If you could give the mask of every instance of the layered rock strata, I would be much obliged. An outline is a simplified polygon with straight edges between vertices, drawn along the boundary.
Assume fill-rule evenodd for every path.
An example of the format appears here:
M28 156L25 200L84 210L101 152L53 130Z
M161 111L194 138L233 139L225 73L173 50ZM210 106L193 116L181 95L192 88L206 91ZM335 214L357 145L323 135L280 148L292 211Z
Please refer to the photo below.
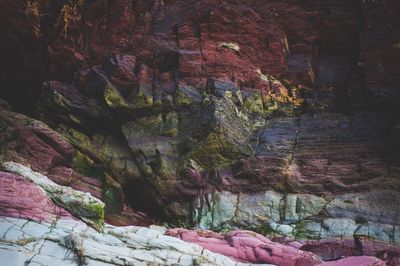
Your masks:
M400 8L397 0L375 1L327 1L309 0L261 1L257 0L141 1L57 1L18 0L4 3L0 18L1 54L0 72L1 94L16 110L36 115L43 123L12 111L0 101L0 162L12 161L28 167L39 177L46 176L59 185L51 184L50 193L62 186L84 191L105 202L105 220L120 225L135 224L148 225L156 221L187 227L225 231L233 229L252 229L265 235L305 239L351 242L357 251L368 249L367 241L383 241L387 244L399 244L400 136L398 74ZM68 215L49 200L38 196L36 216L5 186L4 216L16 216L9 199L15 200L24 219L30 215L47 221L42 213L49 210L51 217ZM366 255L384 257L388 264L396 265L397 253L390 249ZM33 191L41 190L24 181L16 181L15 175L2 173L4 179ZM81 212L53 195L53 200L75 215L85 217ZM349 258L344 264L364 263L358 258ZM281 250L285 248L263 240L260 245L271 244ZM100 214L93 224L102 224ZM350 251L344 256L363 255ZM341 258L333 254L331 260ZM366 258L365 263L376 263Z
M55 265L172 265L253 265L246 262L251 262L266 265L325 265L318 256L310 252L300 250L292 244L282 244L273 242L262 236L249 231L235 231L228 234L224 237L212 232L198 232L186 230L174 229L169 231L167 235L174 235L188 242L195 242L201 245L186 243L179 239L165 235L166 228L158 226L143 227L133 226L117 227L106 224L102 232L98 232L80 220L87 221L87 213L80 217L78 212L74 217L66 211L52 203L50 197L54 197L54 189L42 189L43 183L49 186L55 186L44 177L15 163L5 163L3 167L14 171L18 170L23 173L25 177L5 172L0 172L0 189L9 191L6 197L1 197L0 206L1 213L0 220L0 243L2 260L1 265ZM326 265L348 265L348 261L363 263L363 265L385 265L383 261L376 258L363 256L355 258L351 257ZM56 203L65 204L72 195L82 196L82 191L60 190L57 195L66 201L57 200ZM307 249L313 249L313 243L308 243ZM85 206L85 201L73 204ZM36 198L35 202L30 199L32 195ZM91 197L87 192L86 197ZM82 209L77 206L77 210Z

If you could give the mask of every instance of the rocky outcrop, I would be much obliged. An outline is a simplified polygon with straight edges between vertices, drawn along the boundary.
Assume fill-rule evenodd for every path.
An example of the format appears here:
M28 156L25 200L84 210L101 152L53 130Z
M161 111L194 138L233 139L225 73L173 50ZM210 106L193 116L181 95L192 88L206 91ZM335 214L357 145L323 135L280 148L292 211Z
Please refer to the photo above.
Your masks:
M16 0L11 3L0 0L5 8L0 11L0 56L5 59L0 63L0 95L18 110L34 115L42 122L14 112L0 101L0 162L16 162L5 165L4 169L38 182L60 208L40 195L34 208L38 209L37 219L45 219L43 212L50 211L49 217L63 216L66 210L100 229L103 222L100 212L92 219L89 205L79 203L82 198L104 203L105 220L119 225L162 223L224 232L233 229L252 229L264 235L299 239L351 241L358 253L350 252L343 256L363 255L365 239L398 244L400 240L399 223L400 153L398 107L398 46L399 6L396 0L376 1L340 0L336 1L300 0L262 1L223 0L173 1L122 0L106 1L60 1ZM282 264L286 256L293 263L304 258L303 253L265 239L241 241L252 234L237 231L238 235L212 236L222 241L214 248L233 251L227 255L237 259L256 262L253 252L264 262ZM5 216L17 216L8 200L15 200L23 218L36 217L15 195L24 195L22 190L2 188L6 192L4 208ZM102 260L91 248L93 239L101 238L99 233L69 237L67 249L76 249L76 243L88 241L88 248L81 251L88 260ZM33 193L39 190L26 181L16 181L16 175L4 173L4 183L15 182ZM364 254L381 257L391 264L398 257L394 251L380 250ZM367 257L351 258L339 262L343 264L374 264L376 260ZM197 232L186 231L194 242L204 243ZM102 241L97 247L107 249L112 244ZM236 236L243 245L231 246ZM71 194L72 189L92 194ZM169 257L162 257L160 263L169 264ZM118 254L111 262L122 264ZM190 253L193 263L199 254ZM273 255L259 246L273 249ZM115 234L106 228L105 235ZM275 255L286 251L288 256Z
M180 265L250 265L245 263L238 263L222 255L214 253L194 244L188 244L179 239L163 235L166 229L159 226L148 228L136 226L117 227L109 225L100 225L97 221L93 222L90 211L81 211L93 201L98 205L103 204L99 199L94 200L90 194L56 185L45 176L33 172L28 168L15 163L4 163L3 167L10 171L18 172L21 176L5 172L0 172L0 190L7 193L2 193L0 199L0 252L2 259L1 265L32 265L36 264L51 265L57 264L62 265L148 265L152 264L165 265L175 264ZM74 216L62 208L54 204L64 205L76 215ZM97 229L101 226L101 233L88 226L91 225ZM80 202L76 200L77 196L81 198ZM98 210L91 211L96 215ZM87 224L77 219L84 220Z
M371 3L302 1L223 1L217 4L205 1L148 2L137 1L131 5L124 1L110 3L68 2L41 4L32 0L28 8L31 24L40 34L31 38L44 40L49 66L48 80L43 86L38 110L40 117L65 137L76 148L56 158L62 162L55 165L55 159L37 160L36 164L25 162L57 182L67 183L63 177L68 176L72 187L77 180L88 181L87 191L106 200L106 209L121 213L127 200L137 210L146 212L162 220L216 228L228 223L237 226L272 227L293 236L294 224L307 229L301 222L307 218L312 225L313 236L322 230L316 225L333 220L357 225L365 219L382 229L398 224L397 208L391 206L385 219L376 222L379 211L366 212L358 206L344 205L330 213L324 206L340 197L355 197L367 191L373 195L384 194L376 200L378 207L386 201L395 201L393 196L398 186L398 154L392 151L397 147L397 120L379 108L369 108L365 97L359 97L363 81L356 58L364 39L358 39L362 22L375 23L377 19L371 9ZM92 169L102 182L84 178L71 169L89 176ZM304 213L297 206L310 199L312 203ZM396 234L379 234L378 238L394 241ZM267 190L268 194L265 206L258 206L257 200L263 198ZM40 24L39 16L49 12L49 20ZM72 77L71 66L83 65ZM218 207L230 218L218 218ZM219 207L218 197L226 198L225 206ZM321 236L339 236L340 232L330 232ZM14 8L21 9L23 5L17 1ZM60 21L53 27L51 21ZM227 200L231 196L240 200Z
M63 207L71 213L79 217L84 221L98 230L102 232L104 224L104 203L99 200L88 193L77 191L69 187L61 186L55 183L45 176L39 173L33 171L29 168L17 163L11 162L6 162L1 165L2 169L19 175L33 182L46 192L54 202Z
M336 237L341 238L366 237L389 242L400 242L399 236L397 204L395 200L396 191L379 191L354 194L345 194L328 201L321 197L308 194L290 194L284 195L271 191L261 193L236 195L228 192L210 194L209 207L203 205L199 212L195 213L201 228L211 228L219 230L224 230L234 228L251 228L266 233L274 232L281 235L303 239L313 238L315 239Z
M4 172L0 172L0 190L1 199L0 212L2 216L25 219L31 219L39 222L44 221L49 223L61 217L65 217L74 218L70 214L61 207L55 205L39 187L33 183L21 178L20 176L10 173Z
M153 265L253 265L248 263L274 263L262 265L325 265L319 257L313 253L301 250L291 245L274 242L258 234L248 231L233 231L223 236L213 232L198 232L181 229L170 229L167 234L181 238L182 240L165 235L166 228L158 226L143 227L133 226L117 227L105 224L101 233L88 226L88 223L98 228L98 224L93 224L87 217L88 213L76 212L86 205L84 200L80 203L68 200L72 197L82 196L90 198L90 194L85 193L71 189L67 190L59 188L44 176L37 173L32 173L30 169L15 163L5 163L2 167L24 175L25 177L1 171L0 190L9 192L0 198L0 242L2 261L4 265L58 264L63 265ZM376 258L361 256L353 259L349 258L337 261L332 265L345 265L349 259L367 265L385 265L382 261ZM54 200L58 204L73 204L77 206L74 210L75 217L51 202L50 197L54 197L54 191L58 189L59 197ZM311 242L306 245L304 249L316 249ZM34 193L36 201L32 201L30 193ZM78 219L88 222L87 225ZM326 242L323 248L330 245Z
M329 240L321 241L310 241L306 243L285 241L284 245L270 240L258 234L248 231L233 231L223 235L208 231L191 231L183 229L172 229L167 231L167 234L175 236L189 242L193 242L210 250L221 253L239 260L244 260L261 263L263 262L272 263L279 265L398 265L399 261L399 251L397 247L393 247L380 243L359 242L365 248L354 247L354 242ZM302 251L310 250L320 255L326 262L321 263L318 258L310 253L303 253Z
M78 153L68 141L58 133L42 122L38 121L17 113L13 112L5 106L0 106L0 115L1 119L0 126L1 130L0 139L0 160L2 163L10 161L29 166L34 172L25 172L30 176L34 176L44 174L52 179L45 182L45 186L52 180L61 186L75 189L90 193L96 198L103 199L106 204L105 208L106 212L105 219L114 221L117 224L130 224L135 223L144 225L152 223L150 219L141 213L132 211L124 202L124 198L121 194L121 189L120 185L111 179L106 177L106 173L85 155Z
M181 229L173 229L168 231L168 235L176 236L186 241L196 243L210 250L235 258L240 261L249 261L255 263L270 263L276 265L316 265L321 264L321 260L317 257L310 253L298 251L296 248L290 247L277 243L275 243L266 238L261 235L248 231L233 231L224 236L212 232L202 231L198 232Z
M397 74L400 70L399 62L396 60L400 55L399 43L400 37L398 30L400 23L398 17L399 1L371 1L363 4L362 9L364 21L364 25L360 39L360 65L364 75L366 84L366 91L370 104L381 108L388 109L395 112L398 111L399 91L398 87L399 81L399 77Z
M227 257L214 253L194 244L189 244L173 237L166 236L156 230L143 227L137 227L133 226L121 227L105 226L105 232L101 234L79 221L60 219L51 224L43 222L39 223L23 219L4 217L0 217L0 231L2 236L0 240L2 264L7 265L32 265L36 264L51 265L103 265L172 265L248 265L250 264L234 262Z
M360 255L377 257L385 261L387 265L399 265L400 261L400 251L398 245L388 245L384 242L374 241L364 238L358 238L355 242L354 239L341 240L333 239L320 240L320 241L311 240L300 243L301 242L295 242L289 243L285 241L286 244L298 247L302 250L312 252L320 256L324 261L333 261L343 257L362 256Z

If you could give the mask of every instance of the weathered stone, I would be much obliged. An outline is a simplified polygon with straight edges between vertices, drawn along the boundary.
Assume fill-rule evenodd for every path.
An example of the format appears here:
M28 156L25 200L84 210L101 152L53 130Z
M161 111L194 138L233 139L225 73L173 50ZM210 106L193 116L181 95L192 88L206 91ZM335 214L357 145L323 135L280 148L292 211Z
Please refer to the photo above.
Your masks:
M400 204L398 201L397 192L388 190L384 190L380 191L374 191L361 193L349 194L338 196L326 206L327 212L334 217L343 217L357 220L361 223L368 221L379 223L384 223L398 225L400 222L400 210L399 208Z
M323 266L347 266L354 265L373 266L385 266L386 264L385 262L375 257L359 256L357 257L350 257L342 259L337 261L331 262L327 262L320 264Z
M10 173L0 172L0 214L4 216L28 219L32 219L38 221L45 221L50 223L60 217L72 217L69 213L62 208L55 205L42 189L41 189L35 184L17 175Z
M97 232L80 221L58 219L51 223L39 223L23 219L5 217L0 216L0 232L8 232L1 235L0 243L2 258L7 265L34 264L80 265L84 263L88 265L142 265L154 264L165 265L231 265L243 266L252 264L236 262L229 258L219 254L214 253L194 244L187 243L179 239L161 234L159 231L143 227L132 226L124 227L105 226L104 233ZM11 232L12 228L16 233Z
M14 162L5 162L0 166L5 170L17 174L33 182L40 187L58 204L62 206L72 213L91 225L101 232L104 224L104 203L98 199L92 196L88 193L74 190L72 188L58 185L45 176L37 172L35 172L28 167L22 165Z
M299 243L299 249L312 252L320 256L325 261L330 261L337 260L344 257L358 256L360 255L377 257L384 260L389 265L397 265L400 258L400 251L398 245L391 245L384 242L373 241L360 237L356 238L346 239L340 240L336 239L314 240L309 240L304 243Z
M268 239L258 234L248 231L232 231L224 236L208 231L191 231L183 229L170 229L168 234L182 239L186 241L195 243L214 252L218 252L241 261L248 261L254 263L270 263L276 265L319 265L322 261L311 253L299 251L292 247L272 242Z
M288 194L285 199L284 221L291 223L300 221L308 218L314 216L318 216L323 211L326 206L328 202L324 198L313 195L303 194Z
M364 236L394 242L399 238L398 226L399 154L398 83L399 1L319 1L315 0L247 1L226 0L216 6L210 1L131 1L125 0L103 1L13 1L11 5L3 0L0 33L2 40L0 78L4 88L0 91L20 109L28 101L31 109L36 105L31 92L37 97L41 92L39 114L42 119L64 134L75 147L102 169L97 182L74 173L73 147L43 123L0 109L0 160L19 162L67 186L108 198L115 209L124 211L123 196L118 204L113 204L113 195L126 193L131 203L164 219L190 223L191 210L196 209L194 223L214 227L258 227L297 237ZM39 83L47 81L41 89Z

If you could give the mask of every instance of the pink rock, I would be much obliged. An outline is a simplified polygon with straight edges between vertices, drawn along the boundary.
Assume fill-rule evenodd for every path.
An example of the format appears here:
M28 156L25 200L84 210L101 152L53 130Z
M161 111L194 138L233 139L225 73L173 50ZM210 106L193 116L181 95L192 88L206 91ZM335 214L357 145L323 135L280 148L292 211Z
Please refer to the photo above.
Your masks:
M363 256L352 256L354 257L349 257L336 261L322 263L321 266L386 266L387 264L383 261L375 257Z
M295 265L300 266L313 265L317 265L322 262L319 257L309 252L302 251L290 246L283 245L272 241L259 234L249 231L245 231L235 230L223 236L214 232L208 231L192 231L178 228L168 230L167 234L173 236L177 237L185 241L195 243L214 252L228 256L238 261L256 263L269 263L279 265Z
M57 183L64 186L68 186L81 191L88 192L92 195L100 199L102 198L102 184L99 180L92 178L87 177L80 174L74 171L73 169L62 166L58 166L51 169L48 176L52 180Z
M17 175L0 171L0 216L4 216L28 219L31 219L37 221L42 221L51 222L61 217L74 219L74 217L64 209L54 204L44 191L32 182L28 181Z
M337 239L325 239L323 240L308 240L301 244L296 242L299 249L317 254L318 256L327 261L336 260L340 258L363 255L366 256L375 256L385 261L389 265L397 266L400 265L400 246L378 241L374 241L366 239L360 239L356 244L354 239L345 239L341 240ZM293 245L291 241L288 245Z

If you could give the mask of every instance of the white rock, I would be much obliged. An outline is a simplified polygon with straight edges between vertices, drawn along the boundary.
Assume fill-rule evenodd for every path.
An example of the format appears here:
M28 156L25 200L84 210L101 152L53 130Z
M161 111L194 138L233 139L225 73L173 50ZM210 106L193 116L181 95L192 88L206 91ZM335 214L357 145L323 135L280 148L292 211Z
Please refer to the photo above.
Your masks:
M19 265L54 265L58 266L71 265L79 265L80 260L89 265L178 265L250 265L248 264L239 264L227 257L204 249L197 245L185 242L179 239L161 234L159 230L136 226L118 227L106 225L104 233L100 233L80 221L62 219L53 224L41 223L19 219L0 217L0 231L8 233L0 235L0 256L6 259L0 260L0 266Z

